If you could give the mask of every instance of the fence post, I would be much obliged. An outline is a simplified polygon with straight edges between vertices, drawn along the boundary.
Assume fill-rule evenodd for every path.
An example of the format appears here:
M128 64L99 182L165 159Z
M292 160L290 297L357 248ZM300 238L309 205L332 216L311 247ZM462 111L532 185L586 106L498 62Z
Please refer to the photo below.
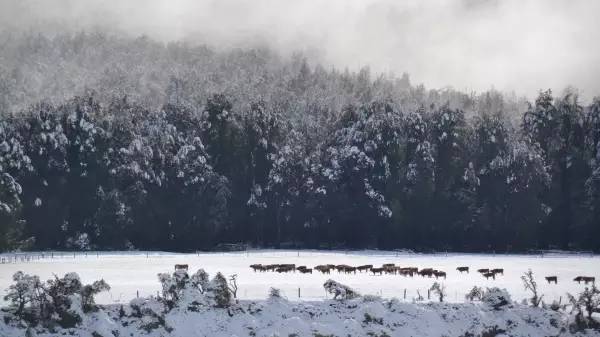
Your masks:
M139 298L139 290L136 290L136 298Z
M300 298L301 297L300 286L298 289L298 298Z
M430 300L430 289L428 289L428 300Z
M405 301L406 298L406 287L404 290L404 296L403 297Z

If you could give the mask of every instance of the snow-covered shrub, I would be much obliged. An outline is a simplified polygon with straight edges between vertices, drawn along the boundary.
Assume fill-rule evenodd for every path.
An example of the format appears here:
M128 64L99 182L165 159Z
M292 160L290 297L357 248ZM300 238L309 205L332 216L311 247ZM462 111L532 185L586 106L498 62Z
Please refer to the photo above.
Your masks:
M598 327L599 323L594 320L592 316L595 313L600 313L600 291L595 284L590 288L586 287L583 292L577 295L577 297L567 293L567 295L572 306L572 311L576 312L576 327L580 329L594 326ZM584 314L587 313L587 319L584 319Z
M19 270L13 276L14 284L10 285L7 291L7 295L3 298L10 303L10 308L16 316L23 318L26 314L26 307L35 308L36 304L39 300L41 292L41 287L42 285L38 276L25 274Z
M82 287L81 291L82 305L84 312L94 311L97 310L94 299L95 295L101 292L110 290L110 286L102 279L94 282L90 285L86 285Z
M347 286L337 282L329 278L323 285L325 289L328 293L333 295L333 299L337 299L344 300L352 299L360 296L360 294L354 290Z
M156 329L162 327L169 332L171 329L165 322L165 309L162 302L154 298L150 297L148 298L137 298L130 301L130 306L133 316L141 319L142 325L139 327L147 332L149 332Z
M164 273L159 273L158 278L162 288L162 298L169 309L173 308L176 302L178 302L182 296L182 293L189 283L189 277L186 271L179 269L172 274Z
M82 306L81 295L82 283L77 273L68 273L62 278L55 276L55 278L47 281L45 288L45 293L50 300L47 310L41 314L43 318L56 320L62 327L73 327L81 321L83 313Z
M363 295L362 298L363 302L381 302L382 300L381 296L375 295L370 295L366 294L368 295Z
M199 289L200 292L204 292L208 287L209 281L209 274L203 269L199 269L197 272L191 275L190 280L191 285L196 288Z
M227 281L223 275L219 272L210 282L208 273L202 269L189 276L186 271L180 269L171 274L167 273L161 273L157 275L162 288L162 295L161 300L166 306L169 311L177 306L187 307L189 309L192 305L196 310L198 305L205 303L207 299L213 306L220 307L227 307L233 303L233 295L234 287L233 283Z
M484 294L484 289L480 287L474 286L465 296L466 299L472 302L476 300L481 301Z
M534 277L533 273L530 268L528 271L524 273L521 277L525 290L529 290L532 294L532 296L529 300L533 307L538 307L542 301L543 295L539 296L538 292L537 283Z
M504 289L502 289L495 287L491 288L488 288L485 292L482 297L482 302L496 310L500 310L503 307L511 303L511 298L509 293Z
M554 311L566 310L566 304L562 304L561 302L562 300L562 296L560 300L560 301L553 300L553 302L548 306L543 303L542 307L545 309L549 309L548 308Z
M43 283L39 281L39 277L16 272L13 276L14 283L9 288L5 299L10 302L14 314L33 324L40 322L57 323L63 327L72 327L81 321L84 313L96 309L93 296L102 291L110 289L107 283L102 280L83 286L77 273L67 273L62 279L57 276Z
M438 296L439 302L443 302L446 295L446 289L444 285L437 282L434 282L430 289L428 289Z
M282 298L281 292L279 288L271 287L269 290L269 299L278 299Z
M237 297L238 286L237 283L237 274L234 274L230 276L228 283L228 288L230 292L234 299L238 298Z
M151 316L162 316L164 312L164 308L162 304L153 297L149 297L147 298L135 298L130 301L130 307L132 311L132 315L136 317Z
M225 308L231 306L233 303L233 298L230 290L228 286L227 279L219 271L215 276L210 282L207 291L204 293L213 301L213 305L220 308Z

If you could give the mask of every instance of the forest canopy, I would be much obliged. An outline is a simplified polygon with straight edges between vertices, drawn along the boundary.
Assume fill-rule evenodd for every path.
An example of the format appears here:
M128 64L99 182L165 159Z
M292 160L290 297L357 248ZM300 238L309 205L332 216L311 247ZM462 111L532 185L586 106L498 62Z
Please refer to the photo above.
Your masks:
M521 251L550 248L600 250L600 98L583 105L573 88L558 94L542 89L533 102L491 90L483 93L463 92L451 89L430 89L411 83L409 75L372 74L368 67L355 72L321 66L299 53L286 58L266 48L222 50L182 43L160 43L145 37L130 39L95 33L61 34L51 37L40 34L2 34L0 40L3 49L0 59L0 249L156 249L182 251L213 248L221 243L245 243L259 247L304 248L362 248L475 251Z

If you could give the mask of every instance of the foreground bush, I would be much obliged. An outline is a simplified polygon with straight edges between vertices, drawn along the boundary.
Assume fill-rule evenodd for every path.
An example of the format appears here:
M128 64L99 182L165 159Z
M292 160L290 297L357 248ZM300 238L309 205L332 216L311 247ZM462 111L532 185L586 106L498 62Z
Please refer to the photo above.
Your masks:
M38 276L32 276L19 271L13 275L14 284L9 287L5 300L9 302L9 311L17 317L33 324L43 323L47 325L58 324L63 327L72 327L81 322L82 316L86 313L97 310L94 299L95 295L101 292L110 290L110 286L103 280L96 281L90 285L83 285L77 273L67 273L61 279L57 276L45 282L41 282Z

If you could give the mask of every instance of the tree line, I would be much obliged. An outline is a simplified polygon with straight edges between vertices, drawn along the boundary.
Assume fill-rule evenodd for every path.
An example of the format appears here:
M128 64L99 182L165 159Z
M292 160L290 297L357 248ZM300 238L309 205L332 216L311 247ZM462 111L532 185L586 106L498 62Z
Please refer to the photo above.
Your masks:
M492 91L477 95L450 90L430 90L411 84L408 76L371 76L367 67L357 72L324 69L297 55L286 61L263 50L233 51L223 54L182 45L162 45L142 39L129 41L86 34L68 37L24 37L14 50L29 51L52 67L48 52L62 54L63 66L91 62L108 50L122 51L118 64L129 62L131 48L142 55L150 48L173 65L189 71L170 74L164 63L154 60L143 69L97 77L99 69L57 75L64 82L88 73L97 87L75 90L73 98L60 100L62 89L47 95L50 99L30 103L20 94L28 87L19 74L34 71L20 63L0 65L2 82L0 124L0 249L159 249L181 251L213 248L221 243L247 243L258 247L307 248L409 248L421 250L516 251L550 248L600 250L600 99L582 106L574 89L557 96L543 90L531 104ZM157 72L156 84L164 82L159 97L141 89L155 82L131 86L131 79Z

